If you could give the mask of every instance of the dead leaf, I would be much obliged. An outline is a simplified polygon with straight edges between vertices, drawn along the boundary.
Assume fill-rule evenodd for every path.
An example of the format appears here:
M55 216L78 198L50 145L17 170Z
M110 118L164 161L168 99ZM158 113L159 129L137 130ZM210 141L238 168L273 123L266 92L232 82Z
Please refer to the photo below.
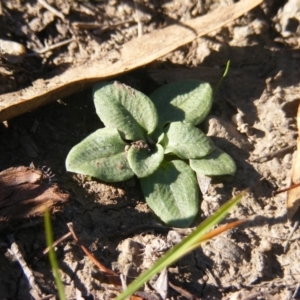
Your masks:
M300 182L300 137L299 139L300 133L300 105L298 106L297 119L298 134L297 143L297 149L295 161L293 163L291 178L291 186ZM289 190L287 194L287 216L290 221L300 206L300 187L296 187L294 188Z
M31 86L19 91L5 94L0 96L0 122L7 120L32 110L40 106L70 95L85 89L90 86L95 82L109 79L150 63L199 37L218 29L234 20L263 2L263 0L244 0L229 6L218 9L209 14L190 20L185 23L179 23L171 25L165 28L153 31L153 32L132 40L124 45L117 51L110 52L100 60L94 61L90 61L80 66L69 69L64 73L47 80L39 79L33 82Z
M47 176L40 170L22 166L17 168L10 168L1 172L0 173L0 231L9 228L13 228L19 222L28 220L30 218L43 216L45 209L49 209L53 212L59 210L58 204L68 201L69 194L61 192L56 184L49 184Z
M198 184L201 191L202 195L205 195L207 192L209 188L211 181L211 177L204 175L196 173L197 179Z
M167 298L168 288L168 273L167 268L164 268L161 272L155 283L152 286L161 297L164 300Z

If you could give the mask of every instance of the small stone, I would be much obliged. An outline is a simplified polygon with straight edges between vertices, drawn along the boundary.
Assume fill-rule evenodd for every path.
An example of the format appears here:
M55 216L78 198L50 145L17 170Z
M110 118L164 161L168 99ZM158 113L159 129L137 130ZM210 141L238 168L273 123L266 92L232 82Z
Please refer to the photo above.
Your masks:
M260 245L260 250L263 252L267 252L272 250L272 243L269 241L265 239L263 239Z
M12 41L11 41L0 39L0 50L1 56L9 62L13 64L17 64L22 62L24 57L26 53L26 49L22 44Z
M220 236L218 237L217 237L213 243L213 247L217 250L219 250L222 257L222 259L228 260L237 263L241 262L245 257L245 253L242 248L241 248L230 240L226 238Z
M168 233L167 238L167 242L170 244L175 245L179 243L180 241L181 243L182 238L180 234L177 231L171 230Z

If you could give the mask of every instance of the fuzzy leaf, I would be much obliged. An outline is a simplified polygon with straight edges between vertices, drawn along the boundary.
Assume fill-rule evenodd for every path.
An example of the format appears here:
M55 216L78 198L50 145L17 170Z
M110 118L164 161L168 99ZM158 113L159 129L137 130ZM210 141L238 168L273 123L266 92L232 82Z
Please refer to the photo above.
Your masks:
M148 149L143 148L139 149L135 146L131 146L131 147L128 152L128 161L131 168L136 175L140 178L145 177L151 174L158 168L162 161L164 157L164 150L162 146L158 144L156 144L154 150L148 148Z
M199 129L188 123L176 122L172 122L165 130L165 136L162 142L165 149L165 153L174 153L179 157L183 159L189 159L200 158L212 152L215 148L215 146L211 140Z
M95 177L104 181L111 182L116 182L126 180L134 176L134 174L129 165L127 160L126 153L124 150L126 143L121 138L117 130L112 128L104 128L96 131L72 148L67 157L66 162L66 167L68 171L74 172Z
M194 219L198 211L199 205L199 192L195 176L195 174L186 163L175 159L174 161L168 162L163 161L157 170L149 176L140 179L142 190L148 205L160 219L171 226L180 227L188 227Z
M156 127L158 119L155 107L151 100L146 95L123 84L116 82L104 85L101 83L94 87L94 102L96 107L96 111L105 126L118 129L125 139L137 141L136 140L145 139L146 133L149 134L153 132Z
M159 124L163 125L169 122L175 122L179 121L186 122L196 125L203 121L210 111L212 104L212 87L207 83L196 80L182 80L184 81L175 82L164 85L152 93L150 97L153 102L154 103L159 115Z
M216 148L213 152L206 156L202 158L198 159L191 159L190 162L190 167L197 173L203 175L211 176L228 175L232 175L235 173L236 169L236 165L234 161L227 153L223 152L220 148Z
M154 131L150 136L152 140L156 143L160 143L162 141L164 134L164 126L160 125L158 125Z

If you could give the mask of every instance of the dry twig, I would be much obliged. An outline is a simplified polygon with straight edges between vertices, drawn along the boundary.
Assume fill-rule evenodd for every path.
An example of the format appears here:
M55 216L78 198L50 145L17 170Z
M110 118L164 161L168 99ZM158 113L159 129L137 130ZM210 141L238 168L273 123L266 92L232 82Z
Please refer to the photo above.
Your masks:
M141 19L141 13L140 13L138 0L134 0L133 3L134 3L135 11L135 16L138 28L138 37L141 37L143 34L143 25Z
M63 241L70 237L71 235L72 237L72 233L70 232L68 232L68 233L58 239L54 242L53 241L52 248L54 248L55 247ZM41 253L37 256L36 256L34 260L37 261L40 259L49 252L50 248L51 247L48 247L44 249L42 253Z
M109 281L116 286L120 286L121 284L120 279L118 274L111 270L107 268L98 261L95 257L79 239L75 232L73 228L73 224L72 223L68 223L67 225L69 229L72 234L74 239L82 249L83 251L91 260L104 274L108 276Z
M35 278L32 271L28 266L25 260L24 259L22 254L18 247L17 243L16 243L13 235L11 234L7 236L11 244L11 246L10 250L13 254L19 263L25 275L32 290L31 293L33 295L37 293L40 298L42 295L42 293L38 285L36 284L35 279Z
M296 230L299 226L299 221L296 221L293 227L284 247L284 253L286 253L290 244L291 239L294 234Z
M259 157L251 160L251 162L259 162L264 159L268 160L269 159L273 158L289 151L294 149L296 147L296 143L295 143L291 145L290 145L279 150Z
M50 5L44 0L38 0L39 3L55 15L60 18L64 21L65 21L65 18L63 14L54 8Z
M76 41L72 38L65 40L54 44L49 46L48 45L47 43L46 45L43 49L37 50L34 51L39 54L43 54L49 51L51 51L58 48L66 45L72 42L72 41Z
M83 30L89 30L100 29L102 33L103 32L110 30L112 30L122 26L126 24L130 24L135 23L137 22L134 20L128 20L126 21L118 22L114 24L104 25L99 23L87 22L72 22L71 24L74 29L78 30L82 29Z
M176 291L182 296L186 299L189 300L200 300L200 298L198 298L186 290L180 287L175 285L170 281L169 282L169 286Z

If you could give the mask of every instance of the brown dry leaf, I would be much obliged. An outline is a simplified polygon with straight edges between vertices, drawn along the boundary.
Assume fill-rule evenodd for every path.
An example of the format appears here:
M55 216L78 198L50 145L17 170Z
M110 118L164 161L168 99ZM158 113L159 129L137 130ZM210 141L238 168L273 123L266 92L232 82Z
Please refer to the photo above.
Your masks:
M294 160L293 165L291 177L291 186L300 182L300 105L298 106L297 119L298 134L297 143L297 149L295 161ZM287 216L290 221L300 206L300 187L295 187L297 188L290 189L287 194Z
M130 300L144 300L144 298L137 296L132 295L131 297L130 295Z
M59 211L59 204L68 200L70 194L62 193L56 184L49 184L42 171L37 169L22 166L17 168L10 168L1 172L0 173L0 231L9 228L13 228L16 223L27 220L34 217L41 217L46 209L53 211Z
M107 80L124 73L145 65L157 59L190 42L199 37L218 29L234 20L263 2L263 0L244 0L232 5L218 9L207 15L196 18L185 23L178 23L142 36L132 40L124 45L117 51L109 52L102 60L90 61L80 66L69 69L61 75L53 77L48 80L39 79L33 82L32 86L19 91L5 94L0 96L0 122L7 120L32 110L38 107L85 89L95 82L103 80Z

